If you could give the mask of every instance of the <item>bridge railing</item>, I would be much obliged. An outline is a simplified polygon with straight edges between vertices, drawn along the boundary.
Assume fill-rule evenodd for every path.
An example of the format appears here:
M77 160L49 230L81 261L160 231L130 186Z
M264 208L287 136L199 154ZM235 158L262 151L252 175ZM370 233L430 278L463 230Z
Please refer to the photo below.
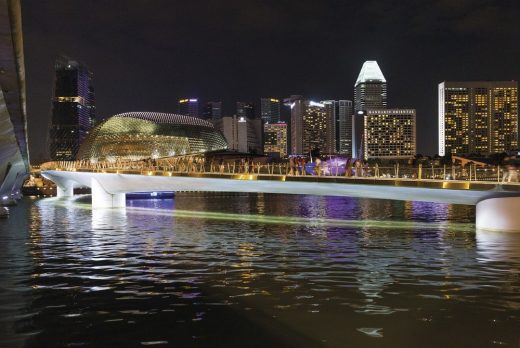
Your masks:
M269 163L236 160L230 161L207 161L202 158L175 158L141 161L101 161L93 163L86 161L67 161L49 162L42 164L41 170L52 169L56 170L122 173L152 175L170 175L183 173L198 174L234 175L238 174L259 175L302 176L320 176L387 179L447 180L510 182L518 182L519 174L515 168L495 166L478 167L474 165L458 166L421 166L401 165L397 164L392 166L366 165L342 165L324 162L319 164L309 163L298 165L287 162Z

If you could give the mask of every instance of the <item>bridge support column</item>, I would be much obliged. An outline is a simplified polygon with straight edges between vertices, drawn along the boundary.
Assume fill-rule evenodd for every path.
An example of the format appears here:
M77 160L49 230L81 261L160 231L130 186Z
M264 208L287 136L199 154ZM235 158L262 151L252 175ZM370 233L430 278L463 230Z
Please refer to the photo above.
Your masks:
M74 193L73 191L74 187L74 185L72 181L67 181L63 180L65 181L60 181L60 183L56 183L57 191L57 197L72 197Z
M126 197L125 193L120 193L112 194L107 192L96 179L92 178L91 181L92 207L93 208L117 208L126 206Z
M484 199L476 204L476 225L477 229L509 232L520 232L520 197L509 197L495 197Z

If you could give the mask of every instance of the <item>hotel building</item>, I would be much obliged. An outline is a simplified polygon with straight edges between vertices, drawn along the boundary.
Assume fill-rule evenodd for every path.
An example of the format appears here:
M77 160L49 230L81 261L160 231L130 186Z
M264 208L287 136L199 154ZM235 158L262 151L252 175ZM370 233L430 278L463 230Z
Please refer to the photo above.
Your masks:
M258 118L247 118L234 115L235 116L226 116L214 121L215 128L221 132L224 136L228 145L228 149L234 151L244 153L263 154L263 133L262 120Z
M439 143L439 155L443 156L449 154L468 154L472 153L485 154L505 152L518 148L518 83L514 81L486 81L458 82L446 81L439 84L438 88L439 108L438 113L439 127L438 131Z
M365 159L376 158L397 159L412 158L416 153L416 111L413 109L372 109L365 112L364 119L364 142L363 146Z
M335 114L334 112L335 108L334 101L327 101L319 103L312 101L303 99L301 95L292 95L291 97L284 100L284 104L290 106L291 110L291 149L290 153L295 155L304 154L308 154L312 151L318 151L322 154L328 154L335 153Z
M287 156L287 124L282 122L277 123L264 123L264 153L271 156L276 157L282 158Z

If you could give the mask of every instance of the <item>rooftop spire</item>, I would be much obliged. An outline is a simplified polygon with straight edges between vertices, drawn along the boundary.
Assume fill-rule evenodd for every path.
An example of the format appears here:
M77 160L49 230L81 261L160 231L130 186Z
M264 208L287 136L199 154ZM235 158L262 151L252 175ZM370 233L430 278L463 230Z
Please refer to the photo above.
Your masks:
M377 62L378 61L365 61L355 84L356 87L359 83L369 82L386 82L386 80Z

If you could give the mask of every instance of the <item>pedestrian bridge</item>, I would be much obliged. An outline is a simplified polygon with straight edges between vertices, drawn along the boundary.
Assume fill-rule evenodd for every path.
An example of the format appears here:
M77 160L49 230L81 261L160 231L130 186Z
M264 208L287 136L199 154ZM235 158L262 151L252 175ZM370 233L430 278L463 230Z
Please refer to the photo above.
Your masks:
M72 196L74 187L90 187L92 191L92 208L125 207L125 194L131 192L178 191L237 192L295 194L359 197L366 198L422 201L457 204L476 205L476 224L479 229L520 232L520 184L483 181L389 178L363 177L356 178L340 176L301 176L274 174L199 172L175 172L164 170L151 170L83 169L70 168L66 170L50 169L41 171L44 177L56 183L58 190L58 196Z

